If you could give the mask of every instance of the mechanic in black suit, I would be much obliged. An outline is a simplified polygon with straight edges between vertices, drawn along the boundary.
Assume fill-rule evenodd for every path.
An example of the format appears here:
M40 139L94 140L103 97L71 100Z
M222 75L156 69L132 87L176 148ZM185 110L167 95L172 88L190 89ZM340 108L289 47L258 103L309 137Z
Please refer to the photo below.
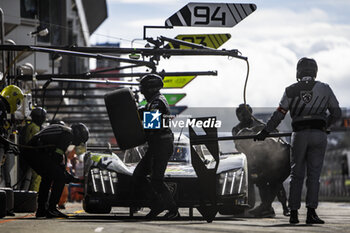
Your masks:
M80 181L66 171L66 157L65 152L70 144L77 146L87 141L89 137L89 130L83 123L74 123L71 127L55 124L49 126L40 131L32 137L27 144L33 148L21 148L21 157L42 177L39 189L38 200L38 208L36 214L36 218L45 217L49 218L60 217L68 217L56 209L64 187L65 183L76 182ZM48 209L46 209L46 204L48 199L48 195L51 185L52 187Z
M170 128L165 128L161 127L160 129L145 129L146 139L148 146L147 152L138 164L133 174L134 179L136 184L149 184L152 190L151 199L151 211L147 214L146 218L153 219L165 210L169 210L163 217L167 219L173 219L179 217L178 209L168 188L164 181L164 176L168 161L173 152L174 147L173 143L174 137ZM140 83L140 90L146 99L147 101L146 107L140 110L141 119L144 111L155 111L163 115L170 115L170 108L164 96L159 91L163 86L163 80L159 75L153 74L148 74L141 78ZM147 176L151 177L149 181Z

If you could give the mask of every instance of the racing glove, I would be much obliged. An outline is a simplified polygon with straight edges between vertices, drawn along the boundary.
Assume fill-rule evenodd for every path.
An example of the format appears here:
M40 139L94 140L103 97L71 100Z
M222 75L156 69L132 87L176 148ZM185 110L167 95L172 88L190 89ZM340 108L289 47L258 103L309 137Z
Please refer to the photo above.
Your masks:
M65 170L64 175L65 173L65 180L67 184L72 183L83 183L84 181L83 179L79 179L79 178L72 175L72 174Z
M269 133L265 128L259 132L254 138L254 141L264 141L265 139L269 134Z

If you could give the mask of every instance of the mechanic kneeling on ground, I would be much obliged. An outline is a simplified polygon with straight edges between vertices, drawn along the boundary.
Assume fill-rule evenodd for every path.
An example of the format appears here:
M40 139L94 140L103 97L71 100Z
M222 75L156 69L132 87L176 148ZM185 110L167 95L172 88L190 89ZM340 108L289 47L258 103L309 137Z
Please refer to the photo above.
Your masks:
M160 129L145 129L147 144L148 142L148 148L145 155L138 164L134 171L133 176L135 183L135 188L134 195L139 186L150 186L151 188L152 192L150 196L149 193L142 194L151 197L151 210L146 217L148 219L152 219L165 210L169 210L163 217L167 219L173 219L179 217L178 209L168 188L164 181L164 174L170 157L173 153L173 141L174 139L172 131L168 128L161 127ZM147 104L144 109L140 109L140 116L142 117L144 111L157 111L163 115L170 115L170 108L164 96L159 91L163 86L162 78L158 75L154 74L148 74L141 78L140 83L140 90L146 99L147 100ZM148 176L150 176L150 185L149 184Z
M66 161L65 152L69 145L73 144L73 145L77 146L87 141L89 137L89 130L83 123L74 123L71 127L55 124L49 126L37 133L28 143L31 148L26 147L21 149L21 157L42 177L39 189L38 200L38 208L36 214L36 218L43 217L51 218L58 217L68 217L56 209L65 183L76 182L80 180L74 177L66 171L65 166ZM46 205L50 188L52 185L51 193L48 205L48 209L46 209Z
M278 159L278 161L274 161L276 159L273 152L269 153L263 153L263 147L261 151L262 154L254 155L249 148L238 148L244 146L235 141L237 150L242 149L246 154L248 162L248 188L249 192L248 199L249 197L248 204L253 205L255 204L254 182L258 188L261 201L259 206L247 212L255 217L274 217L275 213L272 204L276 196L281 203L283 208L283 214L288 217L290 213L287 203L287 199L286 192L283 186L283 182L289 175L289 169L285 169L285 167L289 168L289 153L286 153L288 159ZM232 134L236 135L242 132L241 130L251 130L257 132L263 128L266 125L252 116L253 110L248 104L240 104L236 110L236 115L239 121L239 122L232 130ZM273 174L265 172L267 168L266 166L270 166L270 171L273 170ZM276 162L279 166L273 166ZM278 148L270 148L274 149L278 150ZM284 154L284 151L279 152ZM279 157L286 155L282 154Z
M289 200L289 206L291 210L290 223L293 224L299 223L298 214L298 210L301 205L301 196L305 173L305 168L307 172L306 188L307 186L306 201L307 213L306 224L322 224L325 222L319 218L315 210L318 204L319 181L327 144L327 128L341 117L341 110L338 102L331 88L326 84L315 80L318 68L315 60L303 57L297 62L297 72L296 77L298 82L286 88L281 100L279 106L267 123L266 127L254 138L258 140L264 140L268 134L276 128L284 118L288 110L292 119L292 126L293 130L291 147L291 155L292 159L291 168L291 176ZM327 109L329 113L327 116Z

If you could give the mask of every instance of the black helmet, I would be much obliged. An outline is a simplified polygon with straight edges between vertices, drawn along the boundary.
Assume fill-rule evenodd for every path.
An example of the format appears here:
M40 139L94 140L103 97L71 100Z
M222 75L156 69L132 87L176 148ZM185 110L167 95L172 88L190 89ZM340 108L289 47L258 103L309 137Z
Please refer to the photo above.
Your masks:
M89 131L87 127L82 123L75 123L71 125L71 127L73 135L73 144L77 146L88 141L89 137Z
M153 93L159 91L163 86L163 82L162 77L156 74L147 74L140 79L140 90L142 94L147 93Z
M300 59L297 64L297 72L296 77L297 75L297 80L301 80L304 77L309 76L315 79L317 75L318 68L317 64L315 60L311 58L304 57Z
M39 126L40 126L44 123L46 119L46 115L47 113L45 109L41 107L37 107L32 110L30 115L33 122Z
M237 117L240 122L246 122L251 120L251 116L253 111L249 104L240 104L236 110L236 115Z
M236 114L238 114L244 111L247 111L247 109L250 113L251 115L253 111L252 110L252 109L249 104L240 104L236 110Z

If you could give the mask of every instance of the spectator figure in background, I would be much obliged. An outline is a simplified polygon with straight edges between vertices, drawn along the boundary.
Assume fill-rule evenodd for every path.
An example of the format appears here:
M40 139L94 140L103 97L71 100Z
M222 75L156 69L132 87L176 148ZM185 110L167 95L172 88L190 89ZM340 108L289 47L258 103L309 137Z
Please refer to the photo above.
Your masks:
M317 75L318 67L314 59L304 57L298 61L296 74L297 82L286 88L278 107L269 120L266 126L256 137L257 140L264 140L269 133L274 131L289 111L292 119L292 129L293 127L291 158L292 156L290 189L289 200L289 206L291 210L290 223L293 224L299 223L298 214L298 210L301 205L301 197L303 184L306 170L307 174L306 187L307 185L306 201L307 213L306 224L322 224L325 222L319 218L315 210L318 205L319 181L324 159L327 143L327 129L341 117L341 110L338 102L331 88L326 84L315 80Z

